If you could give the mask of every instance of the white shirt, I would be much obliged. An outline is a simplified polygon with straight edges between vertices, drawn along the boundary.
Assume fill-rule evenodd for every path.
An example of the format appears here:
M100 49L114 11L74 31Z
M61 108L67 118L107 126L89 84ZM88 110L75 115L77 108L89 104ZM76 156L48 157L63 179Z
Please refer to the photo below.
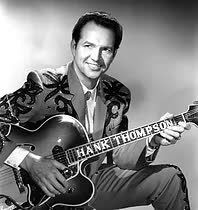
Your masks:
M88 89L85 85L81 83L83 90L84 94L85 94L89 91L91 94L90 98L87 100L86 101L86 106L87 112L85 114L85 126L87 130L87 132L92 134L93 132L93 128L94 116L96 103L96 99L97 85L96 85L94 89Z

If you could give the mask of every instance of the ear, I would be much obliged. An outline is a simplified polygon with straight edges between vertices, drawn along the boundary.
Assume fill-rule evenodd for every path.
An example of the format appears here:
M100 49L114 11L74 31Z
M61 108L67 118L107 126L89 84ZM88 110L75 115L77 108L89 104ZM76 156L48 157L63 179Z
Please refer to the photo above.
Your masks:
M76 47L76 43L73 39L70 44L70 48L73 56L75 56Z
M115 58L115 57L117 53L117 48L114 52L113 58Z

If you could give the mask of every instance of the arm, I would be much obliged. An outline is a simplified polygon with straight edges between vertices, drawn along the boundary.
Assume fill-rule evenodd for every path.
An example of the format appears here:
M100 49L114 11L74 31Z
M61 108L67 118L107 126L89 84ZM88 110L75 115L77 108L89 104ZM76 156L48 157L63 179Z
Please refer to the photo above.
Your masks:
M33 179L43 190L48 196L53 196L64 192L64 188L65 180L59 171L64 169L66 167L64 165L54 160L43 158L19 147L17 147L16 143L6 138L1 138L1 144L2 146L0 154L0 158L1 164L4 163L16 168L21 167L27 171L31 175ZM6 137L10 123L13 124L17 123L21 125L31 124L32 118L39 115L40 107L42 103L43 98L43 87L41 79L37 72L31 72L27 78L27 82L23 86L23 87L11 94L5 96L0 99L0 114L2 135Z
M180 123L176 126L171 126L158 134L153 136L150 138L144 139L123 147L114 152L114 160L117 165L122 168L126 169L130 169L137 170L153 162L154 161L159 150L160 146L166 146L170 145L175 144L179 141L183 132L190 129L190 125L183 122L178 122ZM168 113L161 117L161 121L166 119L174 117L172 116L174 115Z
M168 146L174 144L175 144L181 139L182 133L186 130L190 130L191 127L190 124L183 122L179 122L178 125L174 126L170 126L170 127L164 130L158 134L153 136L150 141L150 146L154 148L156 147L163 146ZM165 115L160 118L160 120L171 119L173 116L173 114L167 113Z
M42 91L42 84L38 76L34 73L32 72L28 75L27 80L21 88L10 94L6 95L1 98L0 99L0 121L1 141L0 139L2 146L0 156L0 160L1 164L5 161L13 150L17 147L16 143L11 141L6 137L12 124L19 124L23 126L23 124L29 121L38 111L40 106L40 102L39 95Z
M113 151L113 159L116 165L123 169L128 169L137 170L151 163L155 158L158 151L152 152L148 157L147 154L147 142L148 138L147 138L134 142L133 142L125 146L123 146ZM120 129L121 129L119 132L121 131L128 130L128 120L126 116L123 116L123 120L121 122L119 130Z

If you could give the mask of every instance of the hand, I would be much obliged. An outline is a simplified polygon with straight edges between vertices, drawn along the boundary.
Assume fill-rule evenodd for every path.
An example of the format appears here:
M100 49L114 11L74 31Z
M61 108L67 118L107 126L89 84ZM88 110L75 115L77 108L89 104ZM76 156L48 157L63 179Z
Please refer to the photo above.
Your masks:
M51 159L41 157L32 153L29 153L23 161L20 166L28 172L29 174L44 192L47 196L53 197L62 193L65 193L66 181L66 180L59 170L63 170L65 169L65 165L58 162L58 161Z
M153 136L152 140L151 141L152 146L160 145L165 146L171 145L174 144L181 139L181 137L182 133L186 130L190 130L191 127L189 123L181 122L179 122L178 125L170 126L169 128L165 129L164 130L160 132L160 134ZM161 117L160 120L162 120L171 119L173 116L173 114L167 113Z

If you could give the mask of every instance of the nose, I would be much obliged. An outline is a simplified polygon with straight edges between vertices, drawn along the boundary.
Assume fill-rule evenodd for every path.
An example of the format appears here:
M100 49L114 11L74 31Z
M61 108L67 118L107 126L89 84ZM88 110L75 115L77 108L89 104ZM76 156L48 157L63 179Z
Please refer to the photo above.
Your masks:
M98 48L96 48L92 50L91 56L92 60L96 61L96 62L100 60L101 58L101 50Z

